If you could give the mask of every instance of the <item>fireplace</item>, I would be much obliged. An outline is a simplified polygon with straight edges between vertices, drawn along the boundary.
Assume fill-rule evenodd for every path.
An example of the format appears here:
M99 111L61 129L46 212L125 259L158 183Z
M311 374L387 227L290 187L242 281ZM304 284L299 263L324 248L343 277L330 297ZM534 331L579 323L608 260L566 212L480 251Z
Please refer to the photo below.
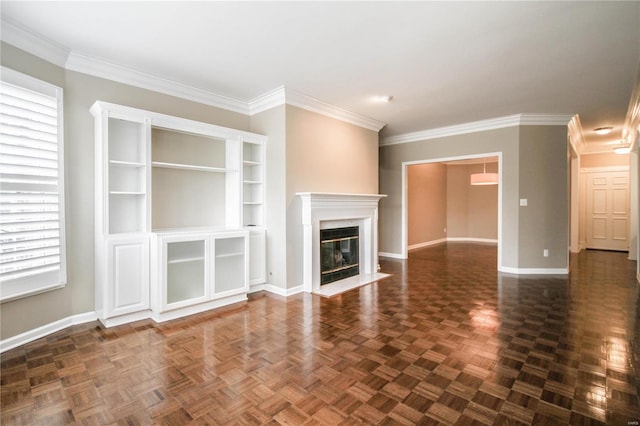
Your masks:
M321 280L320 284L323 285L360 274L359 273L359 226L328 229L320 229L320 254Z
M302 202L303 291L324 295L331 294L337 287L360 285L376 281L389 275L378 272L378 255L377 251L378 235L378 201L386 195L371 194L316 193L297 193Z

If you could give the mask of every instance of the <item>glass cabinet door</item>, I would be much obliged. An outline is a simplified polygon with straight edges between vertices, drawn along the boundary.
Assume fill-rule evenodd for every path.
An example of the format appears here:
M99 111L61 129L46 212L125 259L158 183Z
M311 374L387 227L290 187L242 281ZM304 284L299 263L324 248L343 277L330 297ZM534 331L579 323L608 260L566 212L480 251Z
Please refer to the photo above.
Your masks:
M207 236L198 238L178 240L174 239L165 241L165 285L164 304L166 308L175 308L188 305L207 298L208 284L208 268L206 257L209 250L209 241Z
M229 292L244 292L247 286L246 249L246 237L232 237L230 238L219 238L215 239L215 271L214 292L216 295Z

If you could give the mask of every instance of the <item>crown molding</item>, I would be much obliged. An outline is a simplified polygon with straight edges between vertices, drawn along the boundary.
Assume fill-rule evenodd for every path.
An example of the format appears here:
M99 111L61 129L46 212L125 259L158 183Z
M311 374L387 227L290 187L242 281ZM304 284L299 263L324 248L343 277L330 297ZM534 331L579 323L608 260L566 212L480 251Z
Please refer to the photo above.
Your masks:
M28 30L18 24L3 17L4 18L0 18L1 31L0 39L5 42L30 53L42 59L64 68L66 62L70 52L69 49L50 40L41 35Z
M627 143L630 143L632 150L635 150L638 144L638 135L640 132L640 63L638 67L634 83L632 94L630 99L623 130L623 139L626 139Z
M291 89L285 88L285 100L287 104L297 107L352 124L361 127L378 132L387 124L380 121L343 109Z
M244 114L249 114L249 109L247 103L241 100L216 94L212 92L200 89L147 73L139 71L75 52L71 52L65 66L66 69L134 86L201 103L223 109Z
M408 133L384 138L381 142L379 146L386 146L427 140L458 135L510 127L526 125L567 125L571 119L573 115L535 114L517 114L507 116L455 125Z
M580 119L579 114L575 114L571 119L568 126L569 132L570 143L578 155L582 155L586 150L586 144L584 138L583 130Z
M253 99L248 102L249 115L254 115L265 111L284 104L286 103L286 95L284 86L280 86Z
M283 104L291 105L345 122L374 131L378 132L387 124L380 121L346 110L291 89L284 86L281 86L275 89L249 101L250 116Z

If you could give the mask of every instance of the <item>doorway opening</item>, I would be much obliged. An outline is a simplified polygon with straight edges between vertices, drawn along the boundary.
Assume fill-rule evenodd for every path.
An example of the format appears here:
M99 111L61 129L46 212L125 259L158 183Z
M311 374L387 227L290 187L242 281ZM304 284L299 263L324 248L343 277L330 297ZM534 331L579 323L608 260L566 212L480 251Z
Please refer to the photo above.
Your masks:
M409 250L423 246L449 241L461 241L497 244L497 267L500 271L502 261L502 152L488 152L478 154L430 159L403 163L402 174L402 242L403 258L407 259ZM414 207L420 208L420 206L411 206L409 200L410 188L409 174L419 168L410 169L411 166L428 165L433 165L433 168L423 168L425 172L429 169L435 174L437 180L438 171L436 166L440 164L444 167L458 167L453 164L465 166L464 172L456 173L458 184L462 184L462 180L466 179L465 184L470 186L469 171L479 168L476 172L482 173L484 170L498 173L498 181L497 188L493 186L497 203L488 210L482 205L484 216L493 214L493 222L489 225L491 229L476 229L482 226L482 220L475 222L470 226L477 228L473 231L473 236L465 235L465 231L459 226L455 229L447 229L447 220L455 221L467 216L459 211L452 211L451 214L443 213L441 208L437 215L439 219L426 225L431 229L409 229L410 224L409 215L415 213L409 211ZM422 241L416 242L416 232L422 232ZM461 210L460 205L455 207L455 200L451 200L452 208ZM477 200L475 200L473 205L481 205ZM446 197L443 202L447 203Z

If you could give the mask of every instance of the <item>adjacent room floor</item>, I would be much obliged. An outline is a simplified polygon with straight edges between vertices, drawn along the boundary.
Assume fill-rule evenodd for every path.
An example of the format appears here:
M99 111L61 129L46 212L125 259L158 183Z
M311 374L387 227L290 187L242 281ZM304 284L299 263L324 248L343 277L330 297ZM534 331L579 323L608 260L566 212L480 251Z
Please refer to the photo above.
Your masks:
M95 323L76 326L2 354L2 424L188 424L388 424L596 424L637 425L640 418L640 287L635 280L635 262L627 261L626 253L586 251L572 258L570 277L513 276L496 273L496 246L457 244L436 246L411 252L409 261L382 260L382 270L394 276L329 299L304 293L287 298L261 293L252 295L248 303L163 324L146 321L104 330Z

